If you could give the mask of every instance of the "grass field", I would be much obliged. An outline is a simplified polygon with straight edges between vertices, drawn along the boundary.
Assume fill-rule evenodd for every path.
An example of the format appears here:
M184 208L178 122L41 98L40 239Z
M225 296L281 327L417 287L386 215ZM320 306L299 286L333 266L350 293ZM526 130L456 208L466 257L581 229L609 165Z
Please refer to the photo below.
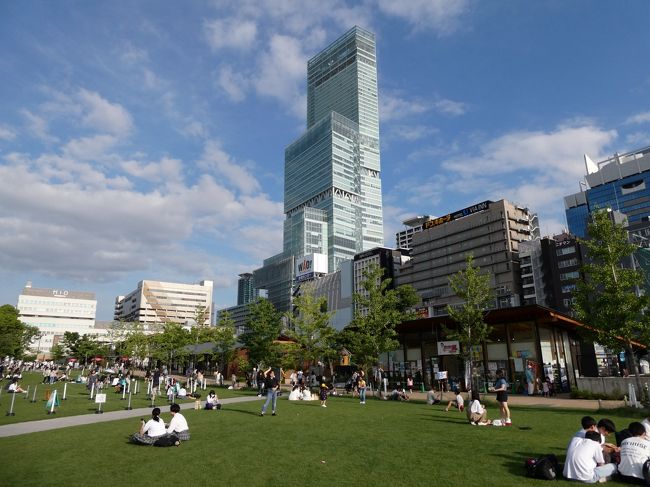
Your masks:
M19 383L25 390L29 386L30 390L29 394L17 394L14 403L15 416L7 416L6 413L10 410L12 397L4 389L0 395L0 425L28 421L47 419L51 417L46 413L50 410L46 407L45 392L57 390L58 397L62 398L64 387L63 383L56 383L52 385L42 384L42 376L38 373L26 373ZM55 417L59 417L86 414L92 414L98 409L98 405L90 397L90 393L84 384L67 383L66 400L60 400L60 406L55 408ZM107 402L102 405L102 410L107 412L126 409L128 403L128 395L122 400L122 395L114 392L114 387L107 387L104 391L107 395ZM136 395L132 395L131 406L134 409L151 406L151 402L146 396L146 386L141 378L139 382L140 392ZM234 391L223 388L217 388L217 393L220 399L244 395L250 395L254 392L240 390ZM168 404L167 397L163 395L156 398L155 405L164 406ZM205 391L198 391L204 400L210 387ZM34 387L36 387L36 402L32 403ZM192 402L192 399L186 399L181 402ZM2 386L6 385L7 381L3 381Z
M582 411L539 408L512 408L513 427L482 427L469 425L462 413L420 403L398 403L370 399L364 407L348 396L329 399L327 408L321 408L318 402L289 402L284 398L279 400L277 416L259 417L260 402L232 404L219 411L183 411L190 425L192 439L179 447L163 448L136 446L128 443L127 436L138 428L138 419L103 423L0 439L0 456L3 465L2 485L137 485L147 483L158 486L199 485L291 486L370 485L412 486L425 485L505 486L544 485L544 481L525 478L523 465L526 458L554 452L563 461L566 445L579 426ZM607 415L621 428L639 417L630 411L607 411ZM490 417L496 417L496 407L490 407ZM577 485L561 480L560 485ZM169 420L170 414L165 412L162 419Z

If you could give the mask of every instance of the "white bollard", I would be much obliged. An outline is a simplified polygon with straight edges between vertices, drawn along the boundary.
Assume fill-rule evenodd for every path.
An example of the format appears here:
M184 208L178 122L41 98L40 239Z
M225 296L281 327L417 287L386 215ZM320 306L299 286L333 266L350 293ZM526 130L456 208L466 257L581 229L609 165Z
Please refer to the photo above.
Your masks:
M93 398L95 390L95 385L94 382L91 386L90 400L93 400Z
M67 398L67 383L64 383L64 387L63 391L62 400L66 400Z
M121 400L125 400L126 388L126 384L123 388L122 396Z
M132 396L132 392L129 392L128 403L126 410L132 410L131 403Z
M27 391L26 389L24 396L24 399L27 399L29 395L30 389L31 386L28 385Z
M135 380L134 387L134 394L137 394L138 392L138 382L139 381Z
M37 386L36 384L33 392L33 396L31 402L31 403L35 403L36 401L36 394L37 390Z
M16 393L13 393L11 402L10 411L5 415L10 416L15 416L15 414L13 410L14 408L14 404Z
M202 388L205 392L206 388L206 380L207 379L203 378L203 386Z
M151 391L152 385L151 381L147 381L147 395L150 395Z

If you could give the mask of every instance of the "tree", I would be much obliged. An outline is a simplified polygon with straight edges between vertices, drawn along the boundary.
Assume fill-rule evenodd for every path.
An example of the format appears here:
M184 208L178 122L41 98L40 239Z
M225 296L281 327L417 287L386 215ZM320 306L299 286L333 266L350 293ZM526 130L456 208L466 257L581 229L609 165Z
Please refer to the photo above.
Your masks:
M330 324L332 313L327 311L327 301L325 296L317 299L308 291L294 299L295 312L285 314L289 327L288 336L297 342L291 348L291 354L295 366L302 368L304 363L313 364L322 359L329 362L336 356L337 350L333 347L336 331Z
M261 298L250 305L250 313L245 332L240 335L239 339L247 349L250 361L255 364L263 364L267 366L279 366L281 361L281 349L277 341L281 334L282 330L282 324L281 315L274 306L268 299Z
M354 362L363 369L377 362L380 354L395 350L399 345L395 328L397 324L416 318L411 308L420 301L413 287L409 285L401 286L396 289L390 289L392 280L388 278L382 280L385 270L376 265L370 267L363 273L364 279L361 284L364 293L354 293L355 315L352 321L342 332L340 342L351 351Z
M7 304L0 307L0 357L11 356L9 357L21 358L26 351L33 340L39 338L40 333L37 327L27 325L20 321L19 311L12 305Z
M153 358L168 365L169 370L172 370L172 365L175 360L184 360L190 353L184 348L192 342L190 333L179 324L171 322L163 324L162 332L150 336L151 352Z
M79 355L78 346L80 338L80 334L76 332L64 332L63 338L60 341L61 346L66 354L76 357L78 359L84 358L83 355Z
M219 314L219 318L214 331L215 354L217 354L219 358L219 363L222 369L224 369L232 359L234 352L234 346L236 341L235 334L235 324L229 312L225 311Z
M201 327L205 326L209 326L209 323L206 325L206 320L209 320L210 316L209 310L206 306L200 305L196 305L195 312L194 321L196 325Z
M641 391L641 383L633 349L633 341L647 342L649 321L644 312L650 302L647 296L638 294L638 288L644 284L643 271L622 265L627 259L629 263L636 246L629 242L627 232L623 226L612 221L610 210L600 210L592 213L592 220L588 227L588 239L579 241L587 248L587 258L581 269L585 279L578 281L574 296L575 300L574 309L577 318L590 327L590 336L597 342L613 350L624 348L635 376L638 390Z
M57 343L57 344L53 345L51 348L50 352L54 361L58 361L61 360L66 357L67 353L66 355L65 349L61 346L63 345Z
M455 330L448 330L448 337L459 341L461 348L461 352L465 365L465 374L466 384L469 384L470 377L472 382L471 389L478 390L478 374L472 374L472 352L475 346L481 345L487 338L491 329L484 320L484 313L495 300L490 285L490 274L481 273L480 268L474 265L473 257L470 253L466 259L466 267L449 278L450 285L456 296L464 302L460 305L447 305L446 311L457 326Z

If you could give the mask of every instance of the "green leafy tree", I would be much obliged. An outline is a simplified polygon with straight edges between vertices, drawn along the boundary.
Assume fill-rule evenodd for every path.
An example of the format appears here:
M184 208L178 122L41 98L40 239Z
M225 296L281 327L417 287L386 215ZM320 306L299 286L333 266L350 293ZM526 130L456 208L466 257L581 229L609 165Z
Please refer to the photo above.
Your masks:
M579 241L586 247L587 258L581 269L585 279L578 281L575 296L574 310L577 318L587 324L591 330L590 337L599 343L613 350L625 349L632 370L635 376L638 390L642 391L641 384L633 348L633 341L647 342L649 333L649 319L644 313L650 303L647 295L639 295L638 288L644 284L644 275L642 270L623 265L625 261L631 264L631 257L637 246L629 242L627 232L622 225L613 223L609 210L600 210L592 213L592 220L588 227L588 239Z
M78 359L85 358L79 354L78 345L81 338L79 333L75 332L64 332L63 338L59 342L63 348L66 354L73 356Z
M56 344L51 347L51 351L52 356L55 361L59 361L65 358L67 354L66 353L64 347L60 344Z
M177 323L165 323L162 328L162 332L150 336L151 354L154 359L166 364L171 371L173 361L184 361L190 353L184 348L193 342L190 332Z
M327 301L325 297L316 298L308 291L294 299L294 312L285 314L289 328L286 335L295 340L295 345L291 346L289 356L293 358L293 365L302 368L305 363L311 365L321 360L329 362L331 368L331 362L336 356L337 352L334 346L337 331L330 324L332 313L327 311Z
M27 325L20 321L19 312L14 306L7 304L0 307L0 357L9 356L17 358L21 358L28 348L31 342L39 337L40 333L37 327Z
M472 350L483 343L487 338L491 329L484 319L484 312L494 303L494 297L490 285L490 274L482 273L479 267L474 265L473 257L470 253L466 259L466 267L449 278L450 285L456 296L463 300L461 305L448 305L446 309L450 317L456 324L456 328L452 330L447 330L447 336L452 339L458 340L461 346L461 352L465 365L465 375L466 381L472 380L472 389L478 390L478 373L472 373Z
M245 332L241 334L239 338L248 351L250 361L255 364L263 364L266 366L279 366L281 362L282 350L280 346L276 341L280 337L283 325L282 324L281 315L270 301L262 298L258 300L250 305L250 313Z
M149 341L148 337L144 332L144 327L142 323L136 322L125 323L125 334L122 341L123 345L123 353L131 358L141 362L149 355Z
M202 305L198 305L195 310L195 314L194 319L195 324L202 327L205 326L209 326L209 322L210 315L209 308ZM208 322L206 325L206 320L208 320Z
M364 370L378 361L379 355L396 349L399 345L397 339L396 324L416 318L412 310L413 306L419 302L419 298L413 287L409 285L401 286L396 289L391 289L391 278L383 279L385 270L375 265L363 272L364 279L361 284L364 292L354 294L355 316L351 323L341 332L340 343L349 349L352 354L352 360Z
M215 344L214 350L223 374L225 374L228 364L233 358L236 340L235 335L235 324L229 312L221 312L215 328L214 329L214 339L212 340Z

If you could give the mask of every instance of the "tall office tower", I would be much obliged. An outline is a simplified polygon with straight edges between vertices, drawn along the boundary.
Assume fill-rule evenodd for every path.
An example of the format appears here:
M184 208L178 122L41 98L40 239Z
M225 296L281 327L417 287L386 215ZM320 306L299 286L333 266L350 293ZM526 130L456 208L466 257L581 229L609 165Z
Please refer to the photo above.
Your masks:
M252 273L243 273L239 275L238 286L237 305L244 305L250 303L255 300L254 291L254 282Z
M628 229L633 239L645 247L650 240L650 146L621 155L619 154L595 164L587 155L584 156L587 173L585 177L588 186L586 190L565 197L565 210L570 233L582 238L586 237L587 220L592 211L609 208L624 214L627 218Z
M334 272L344 260L352 259L357 253L383 245L383 222L380 171L379 128L375 35L358 27L354 27L324 50L308 61L307 131L285 149L285 182L284 205L286 219L284 229L284 255L292 255L299 258L311 252L320 240L328 257L328 272ZM305 211L305 207L321 211L317 213Z

